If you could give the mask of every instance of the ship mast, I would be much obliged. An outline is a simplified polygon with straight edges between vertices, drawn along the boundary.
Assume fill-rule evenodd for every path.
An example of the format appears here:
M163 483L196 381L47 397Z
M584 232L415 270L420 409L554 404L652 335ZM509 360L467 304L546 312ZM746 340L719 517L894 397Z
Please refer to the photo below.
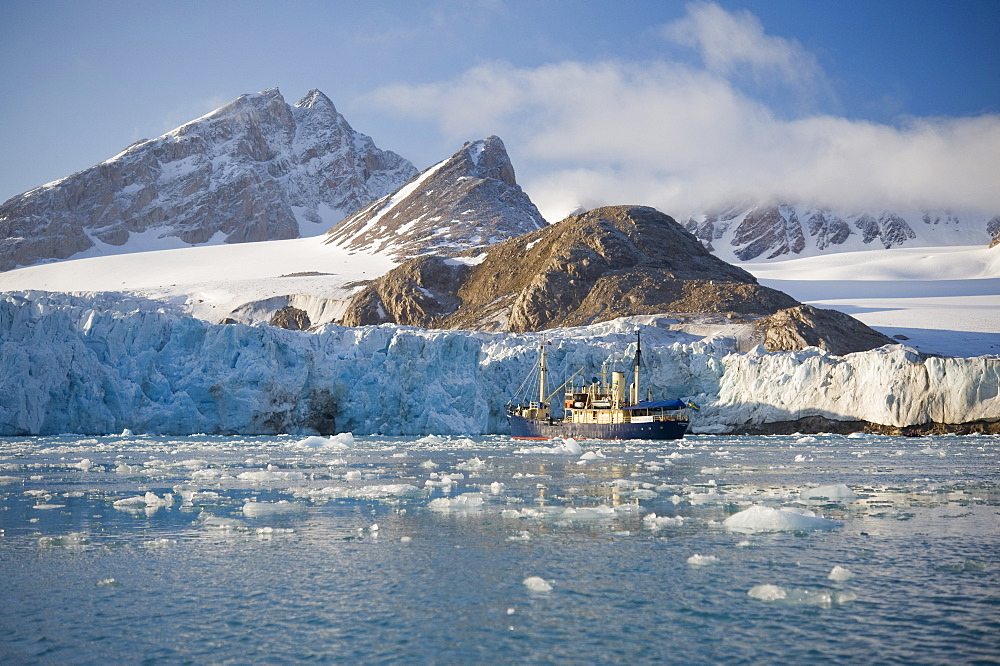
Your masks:
M640 402L640 374L641 352L641 336L639 330L636 330L637 340L637 344L634 362L634 374L633 393L631 402L634 404Z
M539 389L540 387L539 398L540 406L544 406L546 398L546 387L545 387L547 367L546 366L546 361L545 342L543 337L540 344L539 380Z

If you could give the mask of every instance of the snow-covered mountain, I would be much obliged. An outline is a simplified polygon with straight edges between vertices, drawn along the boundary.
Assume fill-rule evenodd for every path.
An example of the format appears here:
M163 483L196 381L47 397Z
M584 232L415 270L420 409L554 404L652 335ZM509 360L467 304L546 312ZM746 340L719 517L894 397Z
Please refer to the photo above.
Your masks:
M765 204L744 203L726 206L688 217L683 225L717 255L729 261L745 261L790 258L828 253L912 246L959 246L988 245L1000 228L1000 216L991 217L973 212L933 211L839 211L832 208L790 203Z
M494 244L545 227L545 221L533 203L516 183L513 167L502 140L494 135L481 140L467 143L451 157L430 167L399 189L344 220L330 231L326 243L353 251L370 251L390 255L398 261L428 254L442 254Z
M319 235L346 215L397 189L417 172L413 164L395 153L378 149L371 138L354 130L324 94L314 89L295 105L288 105L276 88L240 97L221 108L153 140L141 140L105 162L12 198L0 206L0 271L88 252L85 256L141 249L158 249L210 242L236 243Z
M540 335L419 329L389 325L354 328L330 326L312 334L266 326L215 325L183 315L176 307L116 293L82 296L23 292L0 294L0 404L0 434L118 433L127 428L138 433L277 433L353 431L358 434L480 434L506 431L503 407L537 359ZM838 357L816 349L766 354L761 346L748 353L733 353L733 339L724 335L700 336L672 329L671 322L648 316L545 332L551 346L548 363L553 375L585 366L590 377L609 359L613 367L628 365L636 325L641 326L647 367L646 381L654 393L691 398L702 407L693 420L694 432L767 431L851 431L877 424L876 430L951 423L956 431L997 428L1000 415L1000 363L996 358L927 358L898 345Z

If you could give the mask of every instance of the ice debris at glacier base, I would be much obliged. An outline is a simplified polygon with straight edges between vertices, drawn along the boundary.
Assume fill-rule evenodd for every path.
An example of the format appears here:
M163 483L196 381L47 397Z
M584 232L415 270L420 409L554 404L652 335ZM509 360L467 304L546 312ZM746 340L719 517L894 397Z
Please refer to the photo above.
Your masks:
M328 326L313 334L264 326L214 325L182 315L161 303L123 294L61 294L32 291L0 294L0 385L18 389L0 392L0 434L26 435L65 433L245 433L252 434L353 432L360 434L478 434L506 432L504 405L536 360L539 335L419 329L389 325L354 328ZM925 358L902 345L838 357L813 347L799 352L768 353L759 347L747 353L732 353L732 340L715 336L701 340L660 327L642 324L648 370L645 381L654 394L686 397L702 407L693 417L692 432L728 432L737 426L794 420L812 416L904 426L931 422L960 423L1000 417L1000 358ZM590 377L609 359L624 366L637 323L624 319L586 327L547 331L551 368L587 366ZM300 440L301 448L350 446L348 440Z

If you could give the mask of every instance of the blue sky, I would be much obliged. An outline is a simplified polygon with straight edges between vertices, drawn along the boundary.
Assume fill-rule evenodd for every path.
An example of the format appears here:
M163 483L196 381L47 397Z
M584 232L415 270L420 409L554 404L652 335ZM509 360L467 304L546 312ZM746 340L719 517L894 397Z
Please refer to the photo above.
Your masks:
M741 196L803 196L827 203L999 207L1000 117L1000 2L912 0L721 2L428 1L424 2L117 2L0 0L0 119L0 200L107 159L137 139L157 136L242 94L276 86L293 103L313 87L326 93L354 127L423 168L453 153L465 141L496 133L506 141L521 183L551 220L579 204L645 203L672 211Z

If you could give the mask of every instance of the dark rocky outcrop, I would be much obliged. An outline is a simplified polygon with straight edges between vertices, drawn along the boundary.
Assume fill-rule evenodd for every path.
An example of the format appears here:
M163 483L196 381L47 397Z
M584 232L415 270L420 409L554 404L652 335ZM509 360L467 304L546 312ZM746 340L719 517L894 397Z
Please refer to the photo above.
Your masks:
M996 216L987 223L987 232L990 234L992 239L989 247L992 248L1000 245L1000 216Z
M754 321L754 339L773 351L817 345L839 354L881 346L892 341L844 314L803 306L784 293L759 285L752 275L713 256L671 218L651 208L636 206L611 206L570 217L550 227L495 245L483 257L423 257L406 263L367 285L351 302L342 323L353 326L388 322L429 328L528 331L564 326L586 325L625 316L649 314L691 315L720 314L737 321Z
M836 355L840 355L879 347L894 342L891 338L872 329L856 319L836 310L822 309L803 304L785 309L753 322L754 341L764 345L768 352L799 349L809 346L818 347Z
M289 305L278 310L270 320L269 325L296 331L301 331L308 330L311 325L310 319L307 313L300 309Z

